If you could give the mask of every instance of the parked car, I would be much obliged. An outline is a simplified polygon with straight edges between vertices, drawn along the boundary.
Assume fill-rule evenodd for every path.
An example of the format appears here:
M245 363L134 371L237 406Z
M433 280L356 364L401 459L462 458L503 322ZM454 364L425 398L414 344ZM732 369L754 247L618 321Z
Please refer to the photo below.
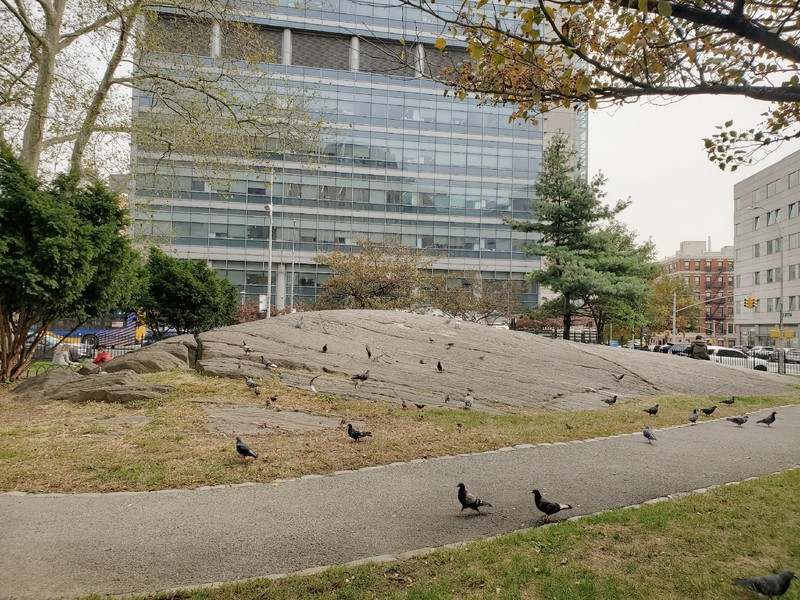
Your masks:
M48 360L52 359L53 351L55 347L62 343L61 339L51 334L45 334L41 339L34 351L33 358L37 360ZM70 359L77 362L91 358L93 353L90 345L81 343L63 342L69 349ZM34 332L29 333L25 345L25 349L29 348L33 342Z
M667 351L667 353L671 354L675 354L683 356L688 356L691 345L690 343L676 343L671 345Z
M800 363L800 350L796 349L774 349L770 354L768 358L769 362L778 362L780 352L784 352L784 362L787 364L796 364Z
M773 346L754 346L747 354L750 356L767 360L775 349Z
M659 352L664 353L668 353L669 349L675 344L672 342L667 342L659 347Z
M755 357L749 356L740 350L732 348L717 346L708 346L708 351L711 361L726 365L746 368L750 368L761 371L768 371L768 361Z

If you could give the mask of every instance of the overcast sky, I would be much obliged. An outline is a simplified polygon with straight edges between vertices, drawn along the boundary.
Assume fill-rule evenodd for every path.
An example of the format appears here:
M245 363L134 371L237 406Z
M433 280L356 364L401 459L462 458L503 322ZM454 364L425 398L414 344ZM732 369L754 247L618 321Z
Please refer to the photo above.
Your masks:
M702 140L716 133L715 127L732 118L739 129L745 129L758 123L769 104L752 100L707 97L687 99L667 106L631 105L612 112L592 112L589 117L589 176L601 170L607 178L606 190L609 203L630 197L632 204L618 218L638 234L640 242L651 239L655 242L659 259L676 253L682 240L711 240L711 249L716 252L721 246L733 244L733 188L734 184L800 148L800 142L788 143L753 167L740 167L736 172L722 171L707 159Z

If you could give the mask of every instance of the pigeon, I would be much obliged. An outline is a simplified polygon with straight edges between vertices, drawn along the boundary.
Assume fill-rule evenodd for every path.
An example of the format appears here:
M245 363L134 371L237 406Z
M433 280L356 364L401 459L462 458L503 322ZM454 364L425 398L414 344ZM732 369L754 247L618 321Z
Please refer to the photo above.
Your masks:
M645 426L643 433L644 437L647 439L648 443L652 444L652 441L657 441L657 439L654 434L652 430L648 427L650 426Z
M730 399L722 400L721 401L722 404L730 405L734 404L735 400L735 398L733 395Z
M790 587L791 581L798 577L791 571L787 570L778 573L766 576L747 579L735 579L731 581L735 585L741 586L756 592L769 597L780 596L786 593Z
M605 403L610 406L616 403L618 396L614 394L612 398L601 398L601 400Z
M303 327L304 319L304 315L301 315L301 317L299 321L295 324L295 328L299 328L298 329Z
M348 423L348 431L347 429L348 436L357 442L362 438L367 437L371 437L372 433L368 431L361 431L353 427L352 423Z
M655 406L645 409L642 410L652 416L658 415L657 414L659 410L659 406L657 403Z
M405 400L402 400L401 403L402 409L405 410L407 409L407 404Z
M429 342L432 343L434 342L434 339L429 337Z
M466 491L465 486L462 482L457 485L458 491L458 499L462 506L461 513L466 508L472 509L478 513L483 514L478 508L482 506L487 507L492 507L492 504L481 500L472 494Z
M240 437L236 437L236 451L244 458L251 457L257 460L258 455L250 449L248 445L242 441Z
M420 359L419 362L419 364L426 364L424 359Z
M368 379L369 375L369 370L368 370L363 373L352 376L351 379L352 380L356 381L356 386L360 382L365 381Z
M327 353L328 349L328 347L326 343L322 348L322 353Z
M464 405L465 410L471 410L474 400L474 399L468 392L463 399Z
M454 342L450 342L446 344L448 350L454 346Z
M252 348L245 342L247 341L243 341L242 343L242 347L245 353L247 354L252 353L254 352Z
M748 420L748 415L743 415L745 416L737 417L728 417L726 420L731 422L737 424L737 427L741 428L743 424L745 424Z
M443 372L443 367L440 361L437 361L437 371L439 372Z
M702 408L700 409L706 416L710 416L716 410L717 406L713 404L713 406L706 408Z
M698 409L694 409L692 413L690 414L688 419L691 424L695 425L698 419L697 410Z
M269 400L270 400L271 403L276 403L278 399L278 397L276 396L270 396Z
M620 381L624 378L625 374L624 373L619 375L613 374L612 375L616 381Z
M372 352L370 347L368 344L364 346L369 360L370 359L372 358Z
M314 384L315 379L316 379L321 375L315 375L310 381L309 385L312 392L316 394L318 391L315 385Z
M572 506L568 504L560 504L543 499L538 489L534 489L532 492L534 495L535 504L537 509L544 513L544 520L546 521L551 516L561 511L561 510L572 509Z
M268 369L273 369L278 368L278 365L277 365L270 360L264 356L262 354L261 359L261 364L262 364Z
M259 383L254 380L248 376L244 376L246 381L247 386L252 389L259 387L260 387Z
M423 410L426 406L425 404L415 403L414 404L419 410Z
M252 388L256 396L259 397L261 396L261 390L260 386L255 386L257 387Z
M757 421L757 423L761 423L765 424L769 427L771 427L771 424L775 422L776 416L776 412L773 411L770 415L762 419Z
M449 404L451 399L451 397L449 393L447 393L444 400L445 404Z
M458 422L456 423L457 427L457 431L460 433L461 433L463 425L462 423Z

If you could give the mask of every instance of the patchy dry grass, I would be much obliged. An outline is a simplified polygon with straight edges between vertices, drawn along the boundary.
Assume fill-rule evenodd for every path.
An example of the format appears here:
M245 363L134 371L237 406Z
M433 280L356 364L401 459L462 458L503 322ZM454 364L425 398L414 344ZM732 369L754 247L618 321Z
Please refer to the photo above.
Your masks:
M296 600L311 599L454 600L465 598L568 600L731 600L752 598L756 595L731 585L730 579L800 567L800 517L796 505L800 492L800 471L794 471L632 510L616 510L596 516L504 536L494 540L474 542L458 550L442 550L407 561L330 569L315 576L256 581L146 597L151 600ZM800 599L800 582L795 581L784 599Z
M349 400L283 387L276 376L263 381L261 398L278 395L277 407L363 421L374 437L354 444L342 429L300 433L268 433L246 436L246 441L261 455L258 461L243 462L234 451L233 437L211 433L201 401L254 407L260 402L241 381L201 376L193 372L173 371L146 376L150 382L168 383L179 388L172 396L161 400L119 404L91 403L83 404L45 401L21 403L7 390L0 390L0 489L39 492L146 490L269 480L393 462L465 452L476 452L522 443L567 441L641 430L645 415L642 409L658 402L662 407L657 417L647 419L653 428L683 422L692 408L711 404L715 398L665 397L626 402L592 411L515 410L512 414L499 415L456 409L426 409L422 420L417 411L379 402ZM733 408L720 405L715 416L726 416L787 403L787 398L741 397ZM104 418L149 416L149 422L125 425L105 423Z

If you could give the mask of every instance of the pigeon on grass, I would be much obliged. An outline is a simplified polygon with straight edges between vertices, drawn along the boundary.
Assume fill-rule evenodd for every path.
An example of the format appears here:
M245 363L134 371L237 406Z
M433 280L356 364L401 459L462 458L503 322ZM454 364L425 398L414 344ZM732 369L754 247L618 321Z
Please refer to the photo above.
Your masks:
M543 520L547 521L549 517L563 510L572 509L573 507L568 504L562 504L545 500L538 489L534 489L533 491L536 508L544 514Z
M728 417L726 420L736 424L738 426L737 427L741 428L748 420L748 415L743 415L745 416L737 417Z
M609 398L601 398L601 400L605 403L610 406L616 403L618 397L617 395L613 395L613 397Z
M658 415L657 414L659 410L659 404L655 404L657 405L642 410L645 412L652 416Z
M776 416L777 413L773 411L770 415L764 418L757 421L757 423L761 423L765 424L769 427L771 427L771 424L775 422Z
M729 406L735 403L735 397L733 396L729 399L719 401L723 404L729 405Z
M775 574L760 577L745 579L736 579L732 580L732 584L744 587L748 589L768 597L782 596L787 592L793 579L797 579L797 576L792 571L786 570Z
M492 507L492 504L481 500L472 494L466 491L464 483L460 483L457 485L458 491L458 499L462 506L461 512L467 508L471 509L482 515L481 511L478 509L482 506L487 507Z
M354 427L353 427L352 423L348 423L348 428L347 432L349 437L353 439L356 442L365 437L371 437L372 433L368 431L361 431Z
M463 400L464 404L464 409L467 410L471 410L471 409L473 405L474 399L471 395L472 394L467 393L464 398Z
M236 439L236 450L238 454L244 458L253 457L251 458L258 459L258 454L253 451L250 447L237 436Z
M245 378L246 384L249 388L254 389L260 387L260 384L253 379L248 376L244 376Z
M698 409L693 409L693 412L690 414L688 419L691 424L695 425L698 419L697 410Z
M713 414L717 407L718 406L714 405L713 406L706 408L700 408L701 412L707 416L711 416Z
M644 437L647 439L648 443L652 444L653 441L657 441L657 439L654 434L652 430L648 427L650 426L645 426L643 433Z

